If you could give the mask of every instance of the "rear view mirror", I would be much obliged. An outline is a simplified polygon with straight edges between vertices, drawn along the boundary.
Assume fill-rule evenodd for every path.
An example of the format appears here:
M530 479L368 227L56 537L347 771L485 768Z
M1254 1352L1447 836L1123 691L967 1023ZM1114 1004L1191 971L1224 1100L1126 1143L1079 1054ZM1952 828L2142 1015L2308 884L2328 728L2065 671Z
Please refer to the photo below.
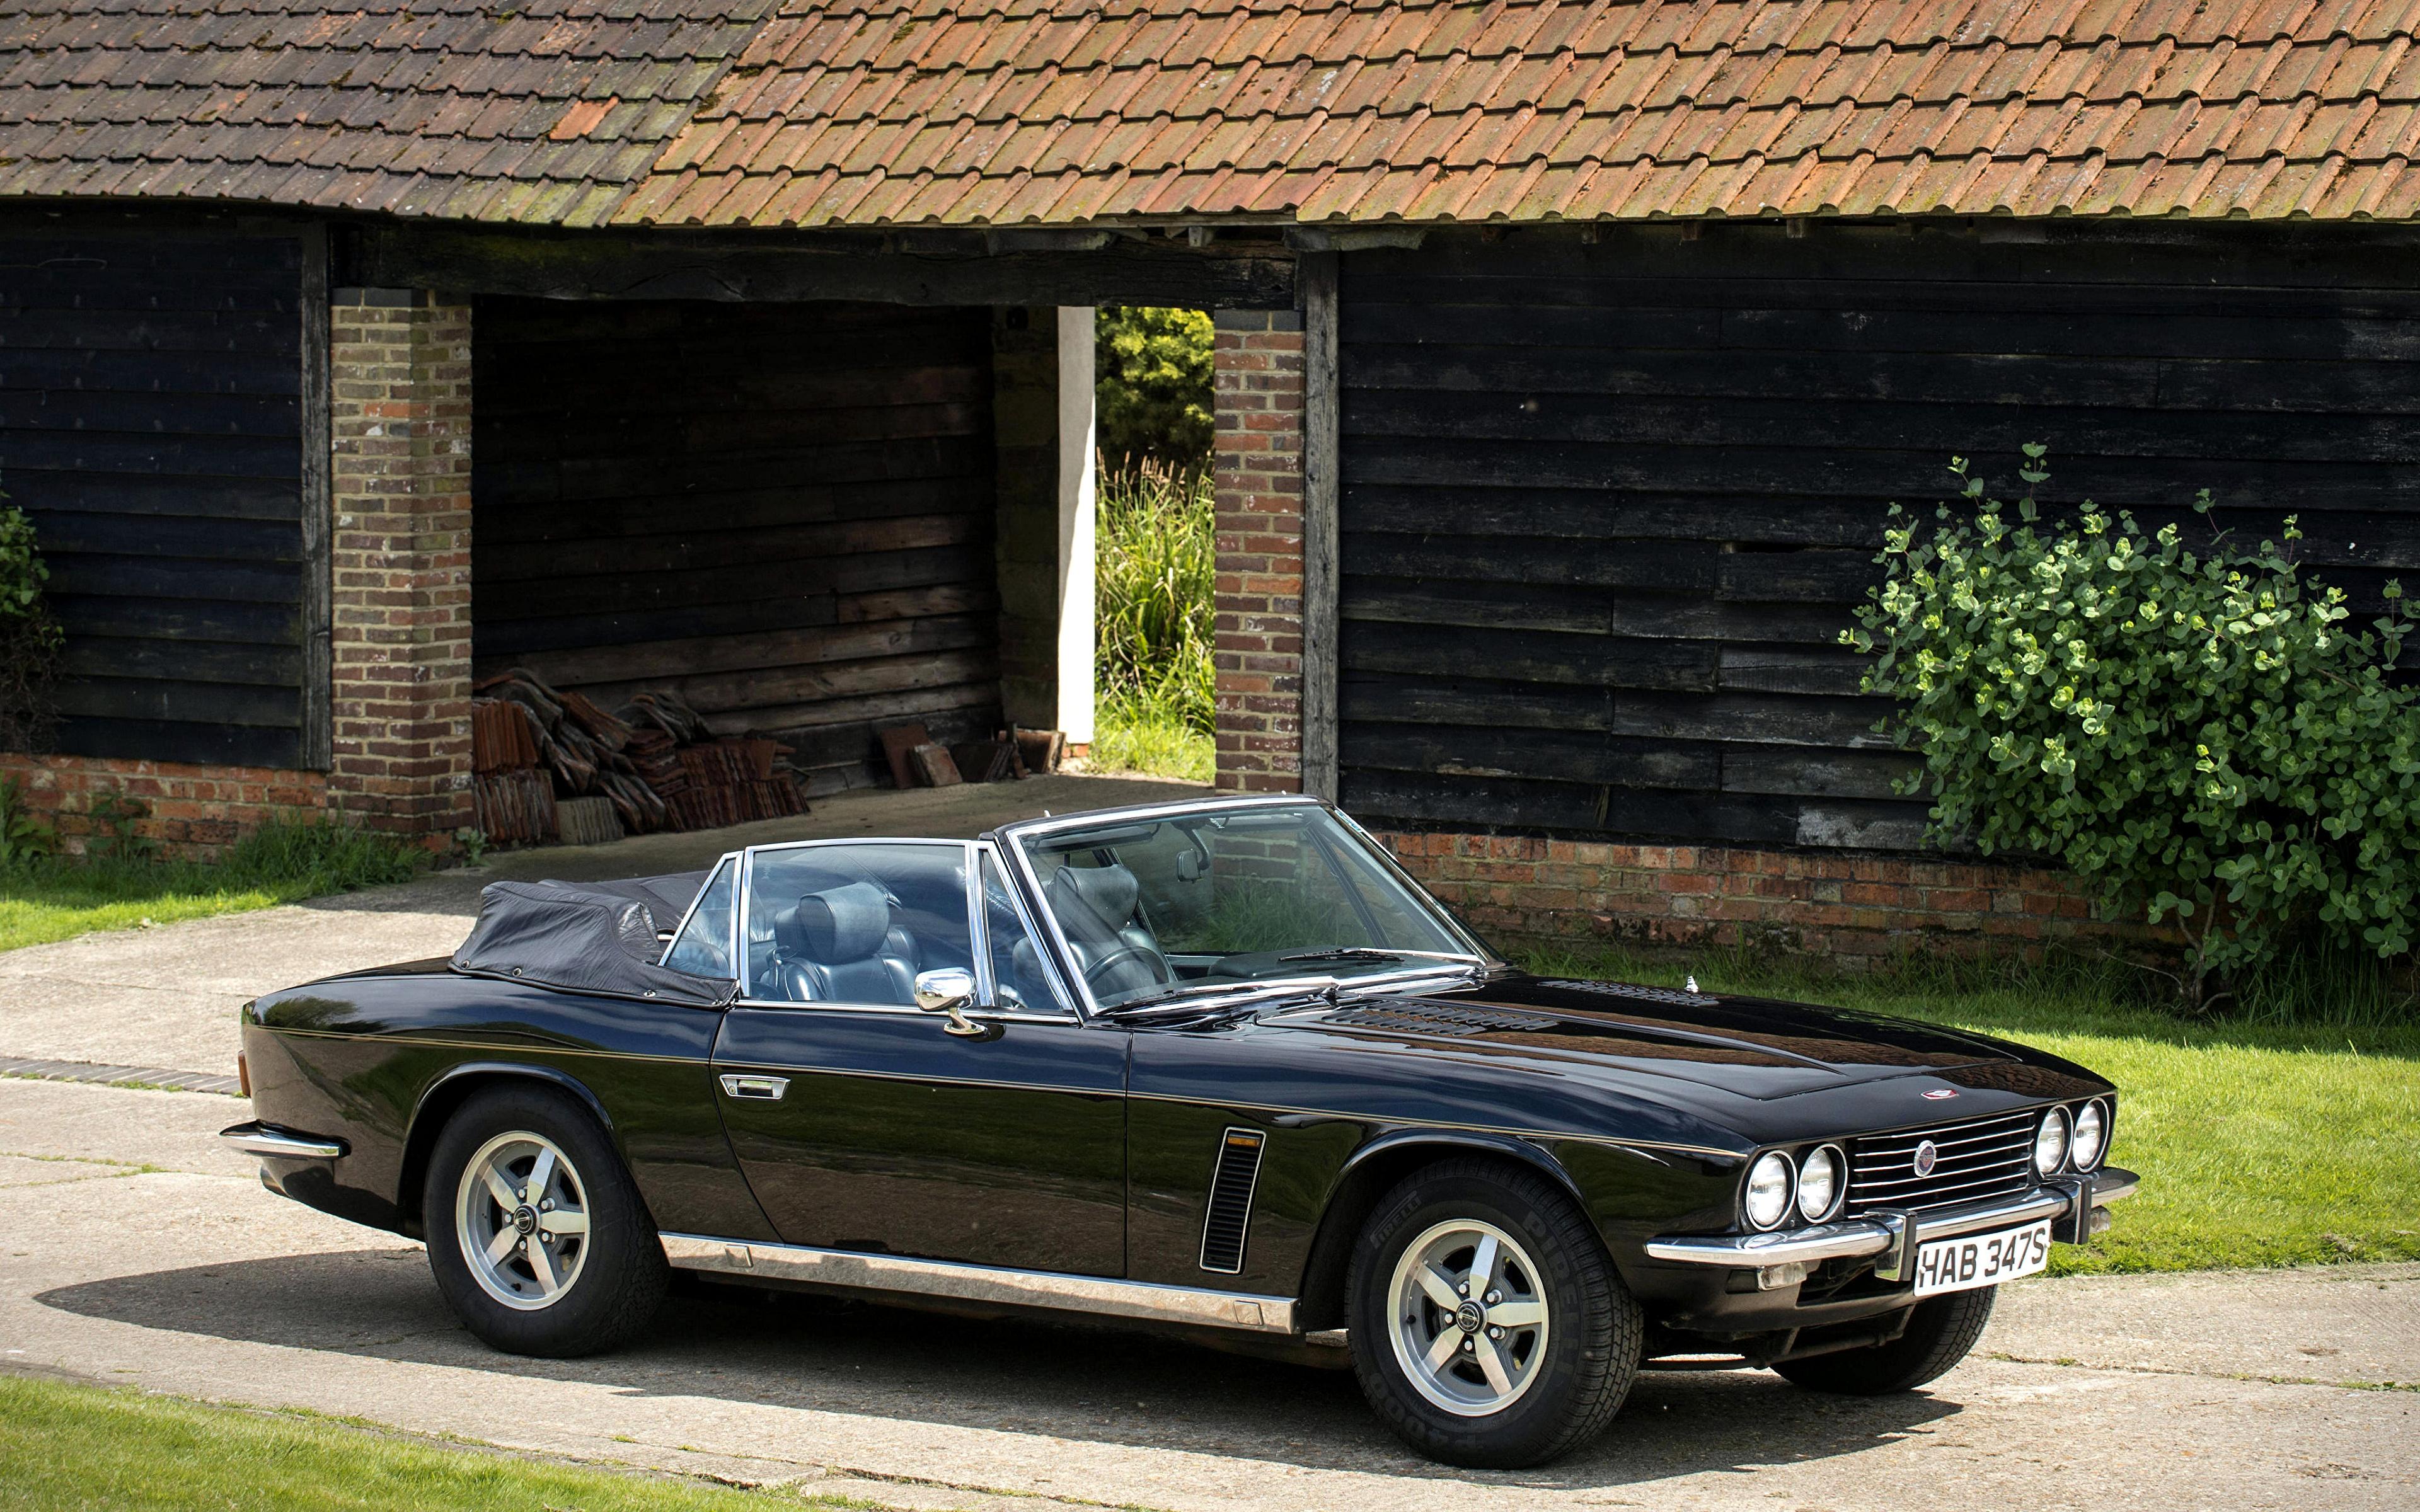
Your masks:
M917 973L912 985L916 1006L924 1011L945 1013L951 1018L944 1031L955 1036L970 1037L985 1034L983 1027L967 1019L963 1011L975 1000L976 983L972 972L960 968L942 968Z

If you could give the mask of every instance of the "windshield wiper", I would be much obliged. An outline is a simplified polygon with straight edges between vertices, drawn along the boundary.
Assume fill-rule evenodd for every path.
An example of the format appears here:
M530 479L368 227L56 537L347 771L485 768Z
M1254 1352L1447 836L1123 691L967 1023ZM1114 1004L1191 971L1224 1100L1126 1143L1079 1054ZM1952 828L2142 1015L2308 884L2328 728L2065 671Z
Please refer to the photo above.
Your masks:
M1236 981L1197 984L1173 989L1146 999L1123 1004L1101 1011L1097 1016L1114 1021L1162 1016L1215 1013L1218 1009L1202 1004L1201 999L1243 995L1254 999L1317 993L1331 984L1325 979L1271 982Z
M1281 955L1277 958L1283 963L1363 961L1375 962L1432 961L1474 965L1483 964L1482 958L1466 953L1388 949L1366 947L1331 947Z
M1366 947L1332 947L1280 955L1277 959L1283 963L1361 961L1379 962L1400 962L1405 959L1404 953Z

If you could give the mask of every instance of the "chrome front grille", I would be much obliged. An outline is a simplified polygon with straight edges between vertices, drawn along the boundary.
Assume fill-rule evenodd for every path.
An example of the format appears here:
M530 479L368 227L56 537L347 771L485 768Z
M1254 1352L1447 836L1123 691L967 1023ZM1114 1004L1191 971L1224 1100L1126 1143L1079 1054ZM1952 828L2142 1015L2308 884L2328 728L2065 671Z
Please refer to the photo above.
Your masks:
M2038 1112L2025 1112L1920 1130L1861 1137L1850 1142L1851 1175L1846 1205L1850 1210L1936 1208L2021 1193L2033 1182L2032 1148ZM1936 1163L1930 1175L1918 1176L1916 1170L1917 1147L1929 1140L1935 1146Z

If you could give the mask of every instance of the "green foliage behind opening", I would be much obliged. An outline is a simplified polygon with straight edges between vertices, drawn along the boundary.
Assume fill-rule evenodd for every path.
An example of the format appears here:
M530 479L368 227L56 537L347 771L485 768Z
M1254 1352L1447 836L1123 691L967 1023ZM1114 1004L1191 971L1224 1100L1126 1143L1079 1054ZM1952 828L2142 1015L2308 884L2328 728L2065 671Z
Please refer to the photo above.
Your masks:
M1214 430L1212 373L1213 322L1203 312L1171 308L1104 306L1096 314L1096 416L1098 447L1111 469L1123 471L1148 461L1184 472L1202 471L1209 466Z
M1205 781L1211 777L1214 690L1212 599L1215 558L1211 483L1206 472L1145 462L1125 471L1104 471L1098 489L1096 551L1096 727L1093 764L1099 769L1138 771Z
M1964 504L1940 506L1929 532L1894 507L1883 559L1887 575L1843 641L1877 655L1864 687L1898 699L1897 733L1924 758L1907 791L1930 795L1934 841L2045 857L2075 872L2139 918L2176 921L2191 941L2183 991L2189 1008L2209 1008L2244 982L2292 974L2308 952L2409 962L2420 884L2420 693L2393 671L2410 628L2389 586L2390 614L2356 628L2341 591L2307 579L2291 553L2301 532L2288 516L2279 543L2218 537L2197 551L2174 524L2153 532L2089 503L2046 520L2032 493L2047 477L2041 446L2028 445L2020 473L2028 490L2011 508L1958 461Z

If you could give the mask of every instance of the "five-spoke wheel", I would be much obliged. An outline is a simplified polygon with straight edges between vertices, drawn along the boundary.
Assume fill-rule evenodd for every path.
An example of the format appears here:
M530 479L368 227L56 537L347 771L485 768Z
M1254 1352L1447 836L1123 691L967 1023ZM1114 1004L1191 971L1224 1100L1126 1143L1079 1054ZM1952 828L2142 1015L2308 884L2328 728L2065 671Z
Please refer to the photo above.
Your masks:
M458 1180L455 1230L473 1278L494 1299L507 1307L532 1309L547 1306L578 1280L587 1254L589 1224L584 1189L576 1167L552 1142L535 1133L518 1130L496 1134L473 1156Z
M653 1225L617 1152L592 1114L564 1092L524 1082L502 1084L473 1095L443 1124L431 1152L422 1204L430 1264L442 1291L471 1331L498 1349L524 1354L568 1356L612 1349L644 1327L666 1292L669 1272Z
M1638 1367L1644 1333L1640 1311L1614 1271L1602 1241L1566 1193L1527 1166L1474 1156L1443 1160L1411 1174L1377 1203L1355 1250L1347 1283L1350 1341L1357 1373L1377 1414L1418 1450L1450 1463L1516 1469L1554 1458L1602 1428L1619 1408Z
M1394 1273L1396 1358L1411 1383L1430 1402L1449 1412L1478 1417L1498 1412L1519 1398L1538 1379L1548 1338L1549 1311L1536 1264L1518 1242L1497 1227L1475 1219L1439 1223L1418 1237L1404 1252Z

